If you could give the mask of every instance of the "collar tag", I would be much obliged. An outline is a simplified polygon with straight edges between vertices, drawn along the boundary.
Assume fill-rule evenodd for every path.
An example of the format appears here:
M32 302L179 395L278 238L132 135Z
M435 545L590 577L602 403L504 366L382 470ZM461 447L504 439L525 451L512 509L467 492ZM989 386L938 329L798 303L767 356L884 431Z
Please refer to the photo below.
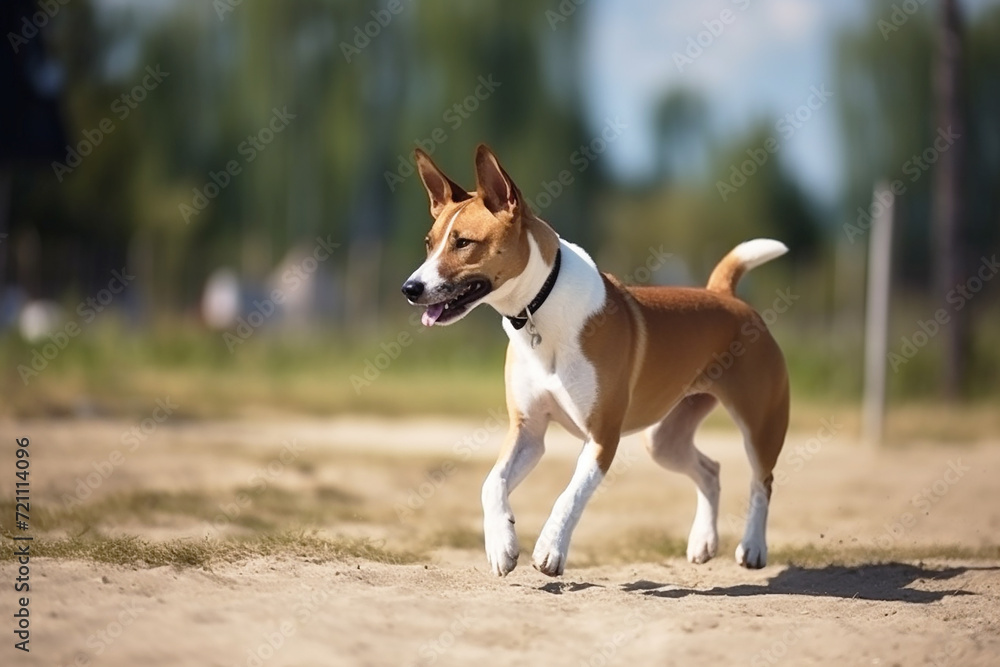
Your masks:
M530 310L526 311L527 327L527 332L530 337L530 345L532 349L536 348L542 341L542 337L538 332L532 317Z

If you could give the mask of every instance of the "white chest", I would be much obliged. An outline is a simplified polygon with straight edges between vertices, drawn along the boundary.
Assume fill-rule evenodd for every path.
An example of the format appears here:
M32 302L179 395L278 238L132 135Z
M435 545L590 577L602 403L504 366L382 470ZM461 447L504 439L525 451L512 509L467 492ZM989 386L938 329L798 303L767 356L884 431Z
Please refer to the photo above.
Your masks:
M596 367L582 351L580 334L590 317L604 306L606 296L602 278L586 253L574 245L563 241L563 267L552 292L534 319L542 340L536 348L530 347L530 337L525 330L514 330L507 321L504 326L514 349L510 393L518 410L526 415L535 411L556 408L583 434L587 434L586 424L597 403L598 392Z
M512 383L511 394L519 411L526 415L538 410L549 410L556 406L582 434L587 432L586 424L595 406L597 398L597 376L595 367L579 350L561 349L551 356L542 344L533 351L528 345L517 345L515 360L510 379Z

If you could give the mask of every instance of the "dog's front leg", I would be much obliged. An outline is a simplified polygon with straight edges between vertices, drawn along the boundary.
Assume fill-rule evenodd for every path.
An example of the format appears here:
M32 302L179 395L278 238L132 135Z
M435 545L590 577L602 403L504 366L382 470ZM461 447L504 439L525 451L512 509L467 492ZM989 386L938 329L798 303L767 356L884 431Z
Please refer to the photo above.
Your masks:
M571 536L588 501L604 478L612 460L618 443L617 439L609 444L599 444L594 440L588 440L580 454L574 474L568 486L555 502L553 509L540 534L533 553L533 564L536 569L550 576L558 576L564 573Z
M516 567L519 551L519 547L514 526L514 517L509 502L509 495L536 465L544 451L544 434L547 423L542 420L530 421L511 415L511 426L497 462L484 482L482 496L486 555L493 573L498 576L505 576Z

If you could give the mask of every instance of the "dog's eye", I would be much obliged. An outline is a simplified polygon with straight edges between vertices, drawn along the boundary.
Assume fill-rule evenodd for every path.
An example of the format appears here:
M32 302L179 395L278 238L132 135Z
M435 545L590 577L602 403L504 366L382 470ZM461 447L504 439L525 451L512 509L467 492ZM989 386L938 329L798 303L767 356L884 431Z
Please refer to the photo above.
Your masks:
M460 249L467 247L475 242L471 240L466 238L460 238L455 239L455 248Z
M425 237L424 241L426 250L429 250L431 246L431 241L429 237L430 236L426 237Z

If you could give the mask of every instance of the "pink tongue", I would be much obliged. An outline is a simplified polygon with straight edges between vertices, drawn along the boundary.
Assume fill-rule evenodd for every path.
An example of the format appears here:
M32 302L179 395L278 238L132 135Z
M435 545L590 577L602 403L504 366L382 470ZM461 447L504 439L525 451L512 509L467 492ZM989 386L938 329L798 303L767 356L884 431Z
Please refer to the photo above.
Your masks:
M436 304L427 307L421 318L422 324L429 327L434 325L444 311L444 304Z

